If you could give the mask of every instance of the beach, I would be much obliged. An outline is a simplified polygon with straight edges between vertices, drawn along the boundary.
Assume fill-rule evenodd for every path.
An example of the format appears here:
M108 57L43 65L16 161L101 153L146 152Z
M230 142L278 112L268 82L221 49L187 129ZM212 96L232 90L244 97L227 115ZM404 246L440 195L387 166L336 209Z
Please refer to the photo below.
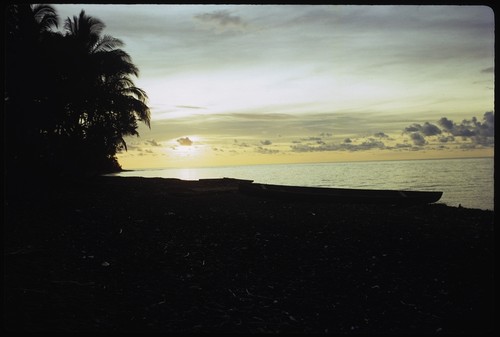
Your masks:
M400 207L388 205L348 204L301 200L283 200L246 195L239 192L231 181L185 181L173 179L126 177L97 177L43 182L9 182L5 195L4 250L4 329L13 332L119 332L302 333L492 333L494 328L494 212L435 204Z

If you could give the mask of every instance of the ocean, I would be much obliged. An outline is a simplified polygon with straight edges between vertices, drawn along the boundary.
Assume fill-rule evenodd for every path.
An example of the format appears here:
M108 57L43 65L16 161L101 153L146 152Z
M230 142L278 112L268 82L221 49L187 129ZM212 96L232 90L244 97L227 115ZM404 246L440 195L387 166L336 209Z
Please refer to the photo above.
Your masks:
M125 176L176 178L187 180L194 180L210 178L227 178L247 179L259 183L324 187L379 189L415 190L428 191L443 191L443 197L437 202L452 206L490 210L494 210L494 158L468 158L466 159L447 159L361 162L331 163L284 164L218 167L175 169L177 168L125 171L112 175Z

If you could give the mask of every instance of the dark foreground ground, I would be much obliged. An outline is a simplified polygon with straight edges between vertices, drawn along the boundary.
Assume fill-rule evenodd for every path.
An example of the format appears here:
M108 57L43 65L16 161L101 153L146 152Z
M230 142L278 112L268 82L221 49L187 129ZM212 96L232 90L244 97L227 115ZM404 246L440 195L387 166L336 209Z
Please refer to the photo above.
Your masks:
M84 181L42 185L37 188L16 182L6 196L4 231L4 331L164 332L285 332L318 333L491 333L494 329L494 263L493 212L449 207L438 204L402 208L370 205L347 205L300 201L286 201L246 196L235 191L216 189L214 183L184 182L177 180L109 177Z

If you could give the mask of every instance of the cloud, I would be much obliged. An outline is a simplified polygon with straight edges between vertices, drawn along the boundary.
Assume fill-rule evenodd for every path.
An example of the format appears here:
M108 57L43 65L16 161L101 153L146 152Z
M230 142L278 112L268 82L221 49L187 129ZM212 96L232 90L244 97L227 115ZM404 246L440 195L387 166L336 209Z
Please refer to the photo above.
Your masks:
M418 132L414 132L410 134L410 138L411 138L414 144L414 145L421 146L425 145L426 143L425 137Z
M306 138L302 138L301 141L307 141L318 142L322 142L322 138L320 137L310 137Z
M180 145L185 146L191 146L193 143L193 141L188 138L190 137L185 137L177 139L177 141Z
M151 140L146 140L145 142L150 145L155 147L159 147L163 146L154 139L149 139Z
M193 109L206 109L203 107L195 106L185 105L176 105L177 108Z
M443 127L445 131L453 136L467 138L471 138L474 143L485 145L493 145L494 141L494 112L490 111L484 113L482 122L478 121L476 116L469 120L464 120L459 124L455 123L451 120L443 116L439 121L439 124Z
M435 125L428 122L426 122L422 125L415 123L408 127L403 131L408 132L420 132L425 136L432 136L436 135L441 134L442 131Z
M494 113L493 111L489 111L484 113L483 118L484 122L490 126L494 131L494 124L495 120Z
M279 150L264 148L260 146L259 146L255 148L255 151L262 154L276 154L280 152Z
M405 128L404 131L405 132L416 132L420 131L421 127L419 124L414 124L410 126Z
M450 120L445 117L442 117L439 121L438 123L447 131L451 131L453 129L454 125L453 121Z
M439 141L442 143L446 143L455 141L455 137L451 136L441 136L443 137L439 137Z
M381 141L371 138L365 141L360 144L353 144L351 140L347 138L344 142L340 144L332 143L327 144L323 143L318 146L307 144L302 144L294 145L290 146L293 153L294 152L313 152L336 151L348 151L352 152L359 151L363 151L375 149L383 149L387 146Z
M216 30L216 32L221 32L231 30L240 30L246 27L246 24L239 16L233 15L227 10L217 10L217 11L195 15L195 19L196 19L208 25Z
M383 149L385 146L385 144L381 141L370 138L370 139L356 146L355 149L356 151L361 150L367 150L379 148L377 149Z
M442 133L442 131L435 125L428 122L425 122L423 126L422 127L422 133L426 136L432 136L437 135Z
M395 146L396 149L401 149L412 148L412 145L411 144L403 143L397 143Z
M425 137L430 136L440 136L437 140L441 143L450 143L455 142L455 137L460 137L464 140L470 140L468 144L461 144L461 148L468 149L479 147L494 147L494 111L484 113L481 123L475 116L470 119L465 119L460 123L456 123L446 117L441 117L438 122L442 129L431 123L426 122L422 125L415 123L404 129L403 133L409 133L411 139L415 145L422 146L427 144Z
M426 121L423 125L416 123L409 126L404 129L403 133L409 133L414 145L419 146L423 146L427 144L425 137L432 136L436 136L442 134L442 130L434 124L427 122Z
M325 141L323 141L322 137L309 137L305 138L301 138L299 142L298 140L296 143L300 143L305 142L310 145L317 144L322 145L326 145ZM325 133L321 133L322 136Z

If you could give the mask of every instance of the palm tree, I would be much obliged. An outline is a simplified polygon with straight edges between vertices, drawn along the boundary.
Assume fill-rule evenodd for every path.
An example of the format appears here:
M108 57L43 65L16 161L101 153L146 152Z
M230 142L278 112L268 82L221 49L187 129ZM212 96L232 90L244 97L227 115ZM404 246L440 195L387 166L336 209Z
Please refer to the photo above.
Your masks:
M51 5L41 4L34 5L26 4L16 4L14 5L10 5L7 9L7 31L10 36L15 36L18 38L31 39L34 41L38 40L42 37L44 33L51 33L53 27L58 27L59 18L55 9Z
M7 81L7 86L6 99L13 99L16 94L23 94L22 101L30 101L32 97L27 96L35 93L40 87L31 88L26 86L34 86L38 84L35 80L41 77L44 67L42 55L42 47L46 40L53 36L52 27L57 27L59 19L55 10L52 6L46 5L37 5L19 4L9 6L6 25L6 47L7 65L6 69Z
M57 14L53 7L46 5L15 5L8 8L6 38L7 42L5 103L8 111L6 121L12 128L7 138L9 144L14 144L11 157L25 156L24 165L31 160L43 162L50 170L66 165L68 171L76 168L98 172L107 167L120 168L116 159L117 150L126 149L125 136L137 134L137 122L142 121L150 128L150 113L145 92L134 85L132 78L140 73L133 63L130 56L120 48L124 43L120 40L101 33L106 25L100 20L86 15L83 9L79 15L67 19L64 24L65 34L51 31L58 23ZM35 153L34 157L26 156L27 153ZM16 146L24 142L25 146Z
M123 42L108 35L101 35L105 26L103 22L98 19L88 16L81 10L79 17L75 16L66 20L64 26L66 33L65 37L72 48L72 60L78 62L79 67L71 67L73 81L70 86L72 91L71 95L73 98L68 112L70 124L66 126L66 130L80 138L84 139L88 147L94 155L99 155L106 160L113 160L118 150L127 147L123 136L132 135L137 135L137 120L142 121L150 128L150 111L147 105L147 95L142 89L135 87L131 77L139 74L138 68L133 64L130 56L119 47L123 46Z
M54 7L47 5L14 4L7 7L6 16L5 72L5 90L4 95L5 107L6 139L7 161L9 169L13 164L17 168L26 166L30 166L39 159L40 150L44 145L40 138L40 129L46 122L43 112L47 96L48 80L51 76L47 71L44 45L55 35L50 29L58 26L58 17Z

